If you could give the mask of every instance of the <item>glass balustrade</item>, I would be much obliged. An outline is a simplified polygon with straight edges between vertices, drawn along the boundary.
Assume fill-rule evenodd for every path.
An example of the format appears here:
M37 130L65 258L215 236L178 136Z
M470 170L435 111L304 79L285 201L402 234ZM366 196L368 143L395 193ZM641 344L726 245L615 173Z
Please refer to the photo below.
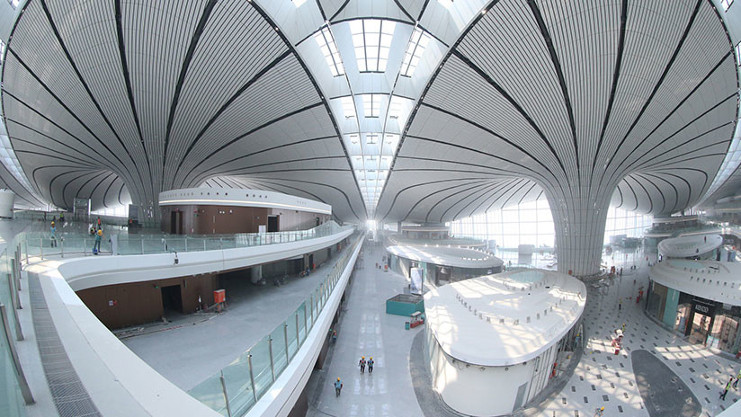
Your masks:
M189 391L190 395L226 417L230 411L232 417L244 415L270 388L274 382L288 366L303 344L329 299L343 272L349 264L353 252L362 241L362 236L358 236L334 266L328 275L285 321L248 349L232 363L213 376L207 379Z
M26 416L24 393L28 396L28 401L32 401L31 394L19 363L16 363L17 356L13 354L14 350L12 345L23 338L22 331L16 310L20 307L19 289L19 264L17 263L18 253L14 251L17 245L9 244L0 254L0 307L0 359L0 408L3 416L14 417Z
M303 344L349 262L353 252L362 241L362 235L357 234L353 243L338 260L328 275L297 309L284 321L230 364L189 391L190 395L223 415L242 416L270 389L274 382L289 365ZM88 235L58 231L54 239L47 233L20 233L0 256L0 304L5 306L9 337L0 334L0 405L9 417L21 417L26 415L21 385L26 383L17 377L9 344L20 338L21 330L15 310L18 302L20 263L51 257L71 257L91 255L95 237ZM293 242L333 235L348 230L354 230L354 226L340 226L334 222L329 222L309 230L267 233L197 236L169 235L133 235L123 234L105 235L101 243L101 253L110 255L115 248L117 255L133 255L175 252L188 252L239 248Z
M332 221L311 229L293 231L223 235L170 235L134 234L104 231L99 250L100 254L132 255L180 252L192 252L231 249L293 242L333 235L348 230L352 230L354 226L341 226ZM95 236L84 233L66 233L59 228L53 238L49 232L31 232L18 234L17 239L21 244L23 258L44 259L50 257L76 257L93 255L93 248L95 244Z

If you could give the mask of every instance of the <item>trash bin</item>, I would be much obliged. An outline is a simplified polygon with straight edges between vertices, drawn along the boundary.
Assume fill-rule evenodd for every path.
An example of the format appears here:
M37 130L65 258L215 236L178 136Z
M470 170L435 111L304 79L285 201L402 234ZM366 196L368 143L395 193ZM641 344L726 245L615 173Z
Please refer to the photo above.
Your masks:
M405 322L405 329L408 330L410 329L410 322L406 321L408 322Z

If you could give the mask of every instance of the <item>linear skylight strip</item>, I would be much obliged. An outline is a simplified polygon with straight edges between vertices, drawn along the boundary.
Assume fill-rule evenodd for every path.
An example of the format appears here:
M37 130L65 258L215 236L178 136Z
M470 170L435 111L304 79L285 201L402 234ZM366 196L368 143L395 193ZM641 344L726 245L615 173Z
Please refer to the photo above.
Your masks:
M347 119L351 118L356 117L356 112L354 100L352 96L345 96L340 98L344 117Z
M334 41L334 39L328 27L325 26L313 36L323 54L333 76L337 76L344 75L345 73L344 67L338 50Z
M410 39L405 55L401 70L401 75L411 77L413 74L431 37L420 28L416 27Z

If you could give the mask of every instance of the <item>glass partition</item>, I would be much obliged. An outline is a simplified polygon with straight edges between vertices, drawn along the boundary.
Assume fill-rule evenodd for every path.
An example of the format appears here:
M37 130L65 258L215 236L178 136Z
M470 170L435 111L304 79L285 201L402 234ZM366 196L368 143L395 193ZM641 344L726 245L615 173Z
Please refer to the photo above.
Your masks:
M13 251L16 246L10 244L0 254L0 305L4 306L4 315L0 312L0 408L3 412L2 416L15 417L26 416L23 394L14 362L14 357L11 344L16 342L21 334L20 324L17 320L16 309L18 300L17 295L18 287L15 260L16 255ZM30 399L30 393L26 385L26 391ZM20 379L26 380L21 374Z
M130 255L182 252L192 252L240 248L292 242L333 235L343 231L352 230L354 226L340 226L333 220L309 230L225 235L180 235L158 234L131 234L118 230L104 228L99 250L101 254ZM33 232L19 234L16 239L22 244L23 253L32 262L36 259L41 260L49 257L82 256L92 256L96 237L87 233L73 232L65 232L59 227L54 238L49 233Z
M189 391L190 395L223 415L241 416L245 414L270 388L274 382L288 366L306 340L309 333L348 264L352 254L362 242L362 234L356 234L353 243L338 260L328 275L285 321L247 350L233 362ZM267 233L198 236L180 235L157 235L118 233L104 230L104 236L100 243L101 254L132 255L177 252L191 252L248 247L298 241L333 235L345 231L353 230L354 226L340 226L334 222L329 222L309 230ZM13 311L13 294L16 289L16 282L13 278L14 258L16 254L26 264L52 257L78 256L92 256L95 236L84 233L66 233L58 229L54 239L47 233L22 233L17 235L11 247L18 250L10 256L4 251L0 258L0 302ZM7 339L0 341L0 363L2 367L0 378L0 404L10 417L25 416L23 397L13 371L12 358L7 346ZM12 336L16 337L16 320L12 313L7 315Z
M243 416L270 388L274 382L287 367L307 338L308 333L325 306L339 279L349 263L352 254L362 241L362 235L357 235L354 242L344 253L327 276L283 323L279 324L275 329L252 346L236 360L217 374L190 390L189 394L223 415L227 415L227 404L232 416ZM301 234L296 234L289 238L305 238ZM218 383L222 374L224 379L224 384Z

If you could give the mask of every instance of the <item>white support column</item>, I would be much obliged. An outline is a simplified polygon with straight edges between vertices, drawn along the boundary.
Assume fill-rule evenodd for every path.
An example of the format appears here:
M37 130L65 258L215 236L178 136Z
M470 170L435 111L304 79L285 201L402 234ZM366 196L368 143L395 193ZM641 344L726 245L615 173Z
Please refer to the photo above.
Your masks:
M615 187L607 187L602 190L589 190L585 187L570 196L563 196L546 189L546 193L551 209L554 223L556 250L558 258L558 271L564 273L579 277L591 275L599 272L606 220L611 195Z

